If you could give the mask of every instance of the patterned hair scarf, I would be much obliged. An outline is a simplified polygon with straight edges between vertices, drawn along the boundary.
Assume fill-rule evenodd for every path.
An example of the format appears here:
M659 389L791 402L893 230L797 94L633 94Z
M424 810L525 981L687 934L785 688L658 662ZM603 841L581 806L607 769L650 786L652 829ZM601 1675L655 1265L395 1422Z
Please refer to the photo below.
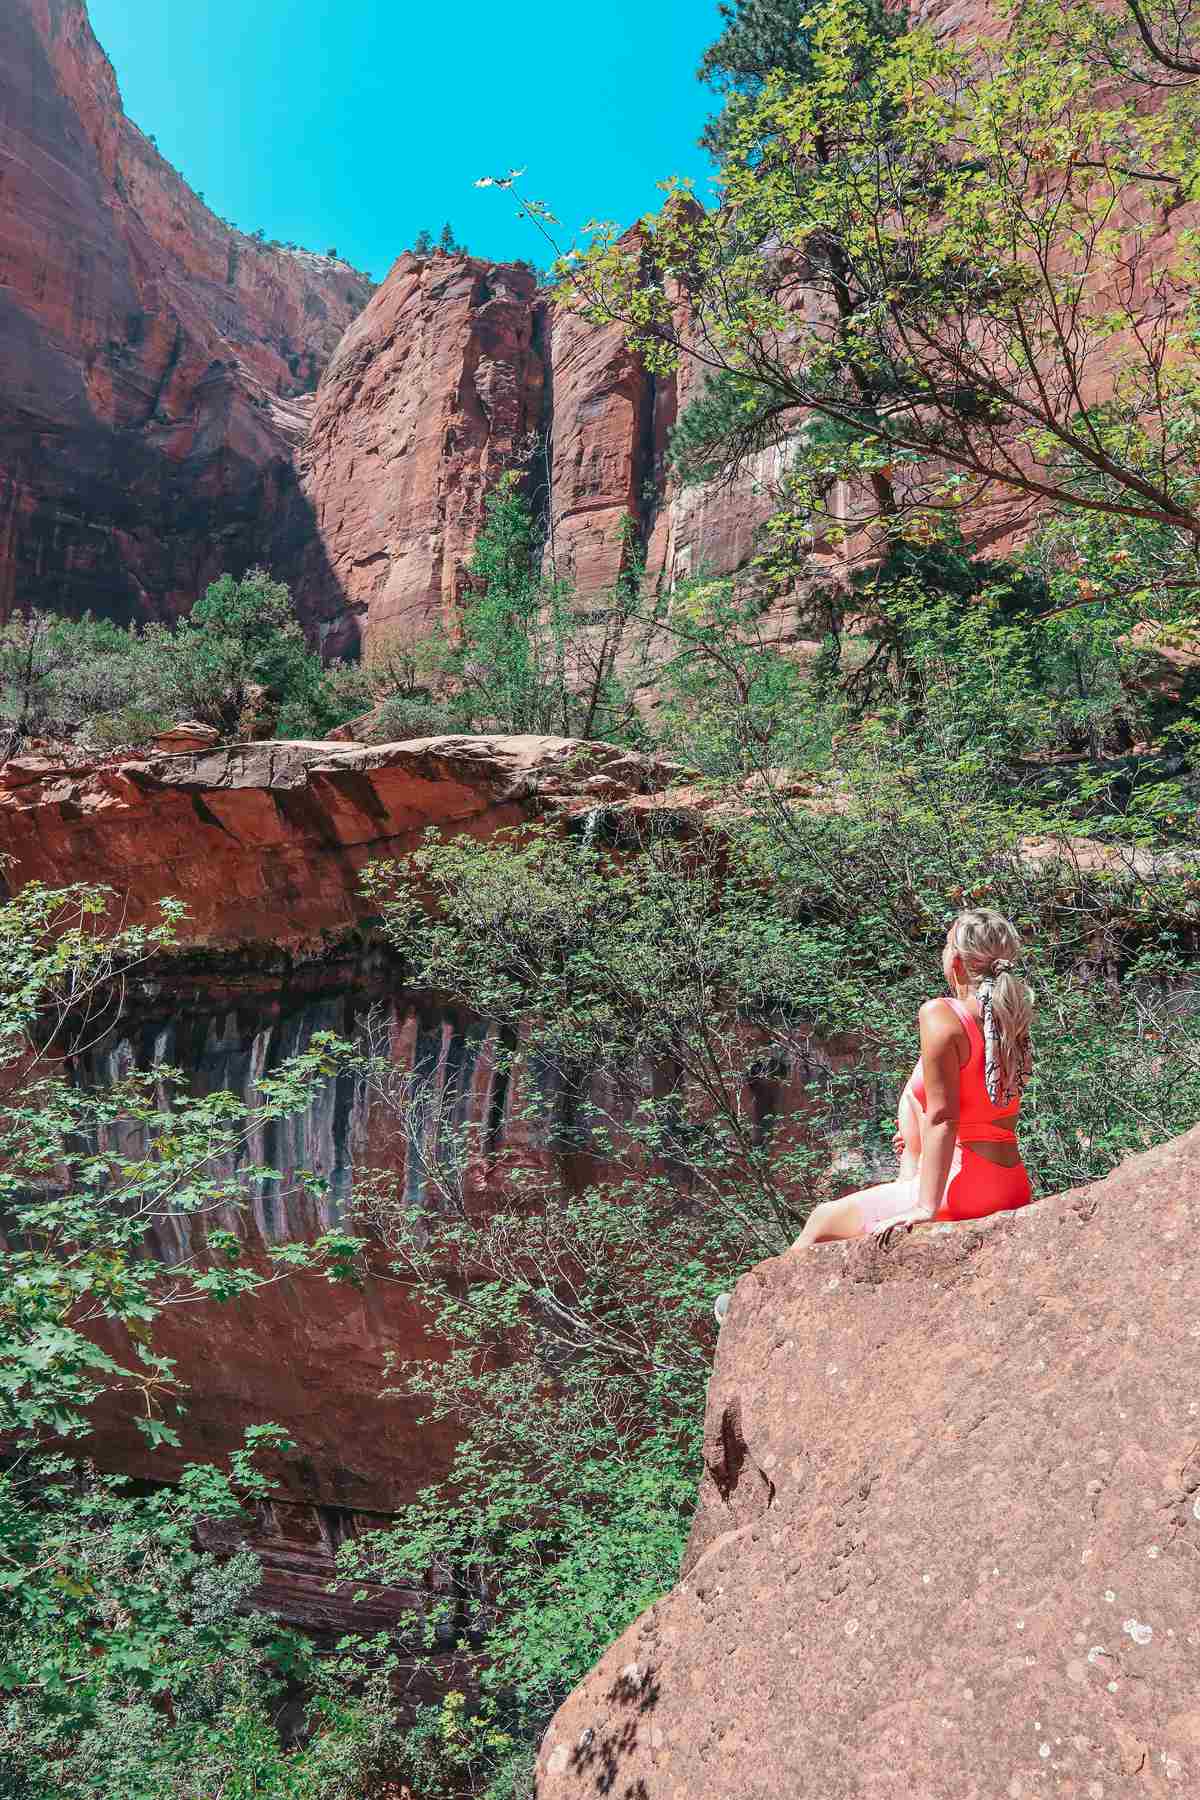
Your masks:
M977 990L981 1011L985 1052L985 1083L989 1097L996 1107L1007 1107L1019 1099L1032 1074L1032 1054L1028 1036L1022 1041L1012 1075L1012 1086L1005 1085L1001 1080L999 1045L992 1007L993 976L1013 972L1013 963L1007 959L1000 958L994 963L992 975L980 982Z

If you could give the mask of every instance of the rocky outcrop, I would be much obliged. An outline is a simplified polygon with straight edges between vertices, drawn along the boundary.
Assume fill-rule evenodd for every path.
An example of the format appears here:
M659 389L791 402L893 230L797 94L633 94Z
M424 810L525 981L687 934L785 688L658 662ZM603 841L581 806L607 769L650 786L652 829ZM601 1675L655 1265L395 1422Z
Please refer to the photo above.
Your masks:
M0 768L0 847L11 860L5 872L9 884L91 882L112 887L121 916L131 924L153 919L161 899L174 897L187 905L186 942L207 948L312 946L336 938L370 913L358 879L366 863L407 854L432 825L481 837L553 811L613 803L666 787L681 774L674 766L607 745L558 737L441 737L384 745L270 741L72 766L44 756L13 758Z
M129 925L154 920L161 898L185 901L181 952L136 970L123 993L121 1016L89 1018L84 1043L71 1053L76 1079L103 1088L131 1069L178 1068L195 1094L227 1089L253 1105L257 1082L326 1031L387 1056L420 1115L396 1111L349 1074L327 1082L289 1126L252 1132L230 1174L245 1170L240 1206L207 1216L163 1215L150 1236L165 1263L204 1250L209 1226L237 1230L253 1255L264 1245L363 1222L350 1203L354 1167L393 1171L408 1204L424 1203L434 1142L447 1123L472 1125L478 1154L468 1175L473 1198L499 1195L510 1156L561 1169L559 1095L547 1070L536 1114L497 1054L496 1029L427 993L413 994L371 920L358 880L365 863L411 852L431 825L473 836L626 801L678 778L677 768L607 746L553 738L449 738L380 746L264 742L74 767L35 757L10 760L0 772L0 842L8 884L102 882L113 890L113 914ZM297 1449L275 1465L278 1496L290 1504L388 1512L444 1466L451 1440L446 1425L420 1425L414 1403L380 1399L389 1354L428 1356L440 1353L423 1313L378 1262L360 1289L303 1276L243 1303L167 1309L157 1340L191 1387L180 1449L150 1452L122 1405L100 1406L93 1449L103 1466L163 1479L190 1459L229 1452L248 1425L269 1418L285 1426ZM251 1172L265 1166L279 1178L264 1182Z
M550 475L546 567L573 580L582 598L596 597L610 587L630 559L623 538L623 521L628 520L642 543L659 506L666 477L665 457L667 433L674 420L674 383L661 387L626 344L621 326L598 327L548 302L545 308L545 334L550 346L551 415L548 432Z
M316 383L347 323L364 306L372 284L347 266L322 257L270 249L219 221L123 113L114 73L91 31L83 0L10 0L0 11L0 614L32 605L119 618L170 617L186 610L214 575L262 560L285 572L313 541L312 519L296 485L292 455L308 426ZM305 613L316 635L342 615L340 606Z
M647 1800L698 1800L702 1797L1017 1800L1052 1794L1099 1800L1128 1789L1165 1798L1200 1786L1200 1401L1196 1400L1200 1130L1122 1165L1105 1180L987 1224L915 1232L890 1249L864 1242L775 1259L746 1274L734 1293L710 1386L700 1498L681 1581L616 1643L553 1720L538 1761L538 1800L613 1794Z
M534 273L520 267L436 254L427 259L405 253L343 340L321 386L313 423L301 459L304 492L319 530L299 577L300 587L323 614L346 604L374 632L418 640L440 623L451 627L467 582L466 564L486 514L486 497L503 472L534 461L542 419L545 372L538 344Z
M297 580L320 616L346 603L366 637L382 632L413 642L452 621L471 584L468 566L490 494L502 472L519 471L545 536L544 571L571 580L585 611L640 554L655 589L693 572L729 573L749 561L786 452L769 452L727 487L679 489L668 466L669 434L694 373L658 380L626 345L621 327L595 327L536 291L533 275L520 266L405 254L345 337L320 387L314 423L300 458L303 490L319 531Z

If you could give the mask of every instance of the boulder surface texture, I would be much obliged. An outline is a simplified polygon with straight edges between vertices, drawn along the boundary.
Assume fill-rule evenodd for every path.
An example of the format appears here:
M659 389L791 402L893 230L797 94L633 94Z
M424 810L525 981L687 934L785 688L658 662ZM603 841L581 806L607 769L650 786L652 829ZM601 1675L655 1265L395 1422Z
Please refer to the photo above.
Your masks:
M1200 1793L1200 1131L1130 1160L1104 1180L985 1225L926 1229L888 1249L871 1240L772 1259L746 1274L734 1293L710 1387L699 1505L680 1583L626 1632L558 1712L542 1746L535 1785L539 1800L743 1800L1032 1800L1036 1795L1098 1800Z

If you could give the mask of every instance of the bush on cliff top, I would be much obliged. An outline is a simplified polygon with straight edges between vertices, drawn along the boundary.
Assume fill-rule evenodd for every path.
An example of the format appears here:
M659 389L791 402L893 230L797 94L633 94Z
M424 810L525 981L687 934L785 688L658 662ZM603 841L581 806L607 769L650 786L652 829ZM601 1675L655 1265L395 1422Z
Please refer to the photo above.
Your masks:
M178 721L195 719L216 728L222 739L257 735L320 736L366 704L368 689L361 671L337 663L327 668L306 644L288 588L259 568L238 579L226 574L210 585L187 618L173 625L157 623L124 629L89 617L77 622L42 613L16 614L0 630L0 717L8 726L6 749L10 755L33 736L99 749L141 743Z

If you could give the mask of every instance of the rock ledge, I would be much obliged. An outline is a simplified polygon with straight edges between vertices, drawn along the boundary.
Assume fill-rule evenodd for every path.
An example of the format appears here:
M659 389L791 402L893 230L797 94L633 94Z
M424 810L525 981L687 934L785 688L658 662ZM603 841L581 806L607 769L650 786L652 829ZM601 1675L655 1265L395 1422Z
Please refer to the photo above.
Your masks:
M611 1794L630 1800L1028 1800L1035 1796L1175 1795L1200 1791L1200 1252L1200 1129L1126 1163L1105 1180L979 1227L937 1227L886 1251L868 1243L764 1262L737 1285L709 1390L700 1500L681 1582L626 1632L558 1712L538 1758L538 1800Z

